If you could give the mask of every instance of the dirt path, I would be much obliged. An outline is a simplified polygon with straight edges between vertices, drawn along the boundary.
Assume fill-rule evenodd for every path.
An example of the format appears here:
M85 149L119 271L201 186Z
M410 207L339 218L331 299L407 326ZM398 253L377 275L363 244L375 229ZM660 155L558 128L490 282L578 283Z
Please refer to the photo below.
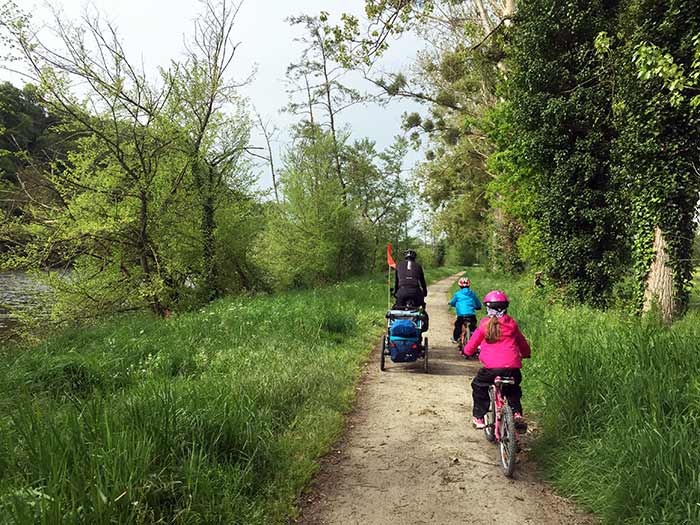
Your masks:
M378 349L374 353L365 372L355 411L351 414L344 439L324 460L311 492L303 498L300 523L313 524L523 523L544 524L594 523L592 519L579 512L567 501L556 496L535 477L533 466L522 452L514 480L504 478L498 463L496 448L484 440L483 432L471 429L471 389L467 386L480 364L459 358L455 345L449 342L453 318L447 307L449 289L455 278L451 277L431 286L427 302L432 321L429 331L431 374L423 374L420 361L414 364L388 364L386 372L380 372Z

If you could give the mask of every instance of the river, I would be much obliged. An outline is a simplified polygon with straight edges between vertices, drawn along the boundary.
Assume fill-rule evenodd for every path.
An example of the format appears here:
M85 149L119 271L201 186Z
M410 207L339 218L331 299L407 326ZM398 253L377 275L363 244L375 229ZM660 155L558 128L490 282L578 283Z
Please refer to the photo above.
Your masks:
M9 334L13 326L17 324L16 314L29 311L33 307L38 305L40 296L47 293L49 289L33 280L26 272L16 271L0 272L0 339L6 338Z

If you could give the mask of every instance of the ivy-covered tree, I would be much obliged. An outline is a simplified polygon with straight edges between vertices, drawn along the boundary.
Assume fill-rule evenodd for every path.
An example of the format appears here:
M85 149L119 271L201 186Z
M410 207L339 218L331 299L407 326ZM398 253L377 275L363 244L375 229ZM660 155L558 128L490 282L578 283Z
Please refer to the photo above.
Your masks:
M595 36L613 21L615 13L609 2L581 0L563 3L552 0L530 0L521 3L508 52L511 65L507 96L509 103L507 132L515 154L510 156L520 179L521 192L511 194L511 199L529 198L532 211L530 216L540 238L540 258L553 282L567 287L577 299L603 305L622 268L626 220L619 182L610 175L610 145L615 136L612 125L607 84L600 79L600 63L596 58L594 43Z
M621 3L618 26L611 36L601 35L603 51L607 50L617 69L614 73L613 108L619 137L615 144L615 169L624 180L631 208L630 216L633 242L633 267L637 285L636 306L649 310L656 301L665 320L669 321L684 312L687 307L693 272L692 245L696 227L695 219L700 189L700 100L697 89L700 76L700 12L694 2L677 0L661 3L645 0L629 0Z

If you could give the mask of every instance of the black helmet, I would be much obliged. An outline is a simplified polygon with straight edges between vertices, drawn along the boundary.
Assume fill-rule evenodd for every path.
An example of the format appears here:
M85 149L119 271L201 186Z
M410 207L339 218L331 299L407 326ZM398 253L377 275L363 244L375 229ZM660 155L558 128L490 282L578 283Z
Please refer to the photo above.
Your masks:
M404 254L405 259L415 260L417 256L416 252L414 251L415 250L409 249L405 251Z

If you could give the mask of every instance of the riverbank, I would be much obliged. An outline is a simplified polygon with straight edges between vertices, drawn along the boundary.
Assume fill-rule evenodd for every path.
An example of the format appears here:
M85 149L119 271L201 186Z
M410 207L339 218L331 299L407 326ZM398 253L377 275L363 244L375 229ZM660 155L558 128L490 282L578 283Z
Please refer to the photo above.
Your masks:
M54 522L187 522L266 523L283 521L292 511L296 496L317 468L316 458L327 450L342 428L343 415L351 405L360 368L383 326L386 303L385 277L377 276L312 290L267 296L225 298L199 311L160 320L143 313L61 333L32 348L4 348L0 360L0 494L0 513L16 523ZM432 280L455 272L455 268L429 272Z

